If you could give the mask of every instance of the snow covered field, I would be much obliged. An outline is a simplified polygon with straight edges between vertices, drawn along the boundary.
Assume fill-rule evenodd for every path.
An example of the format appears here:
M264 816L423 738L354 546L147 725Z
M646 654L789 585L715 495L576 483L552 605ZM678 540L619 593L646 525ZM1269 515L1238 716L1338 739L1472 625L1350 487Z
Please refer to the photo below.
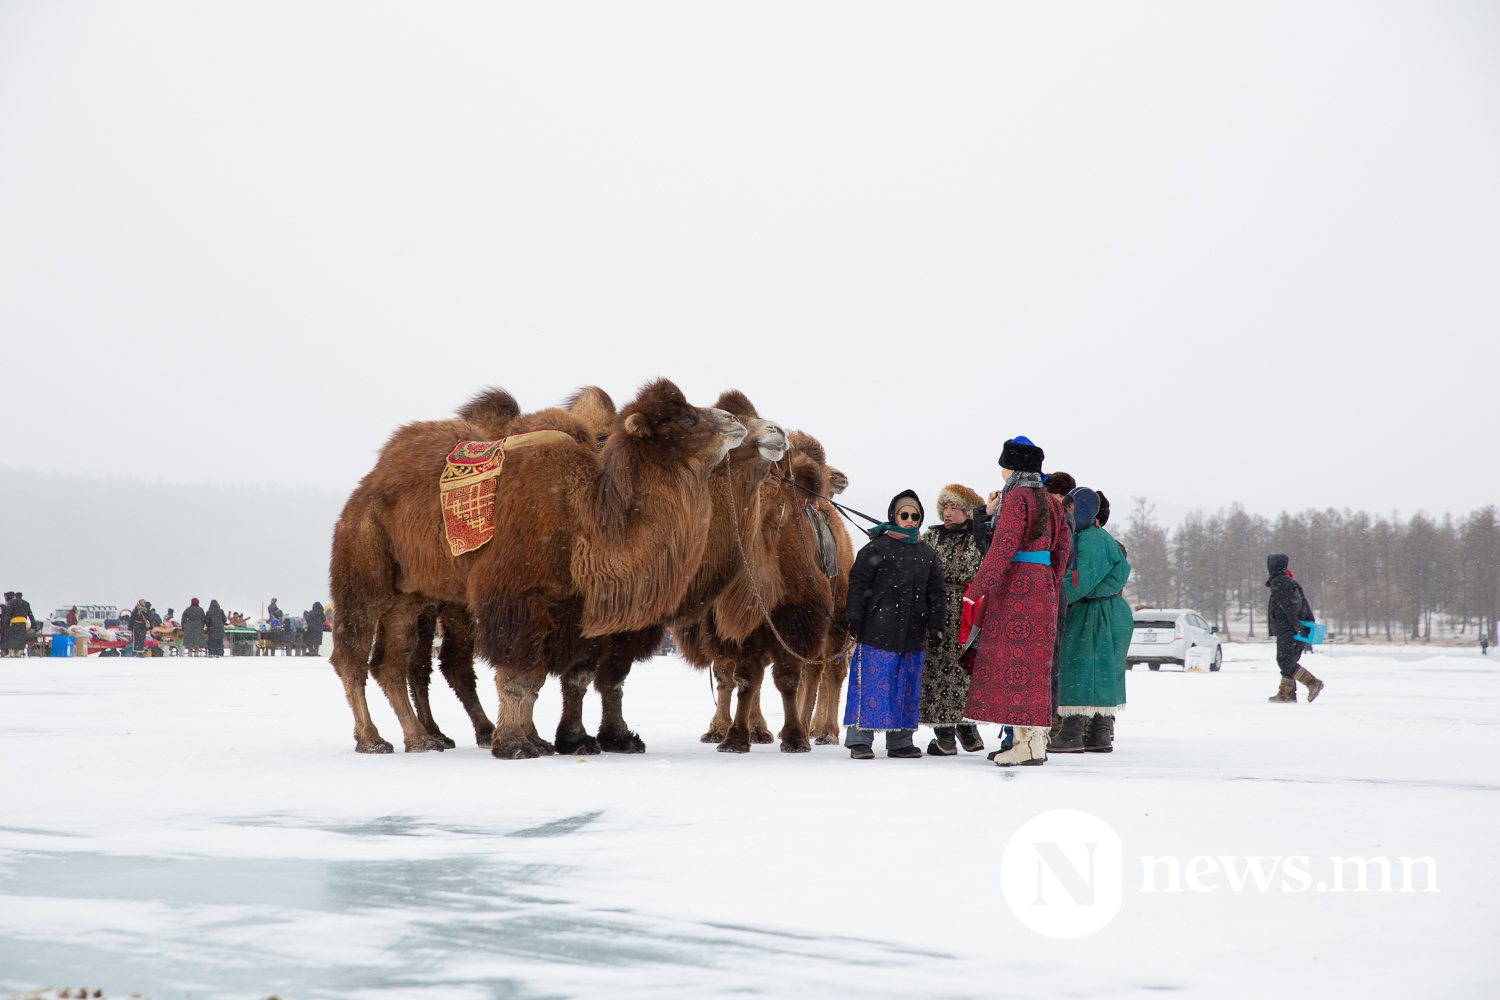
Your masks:
M627 687L626 716L651 748L645 755L500 762L474 746L456 701L439 680L432 699L440 722L461 747L442 754L355 755L342 691L326 661L306 659L0 661L0 990L81 984L162 997L500 998L773 996L886 998L1207 996L1493 996L1500 992L1500 726L1500 661L1449 649L1410 653L1347 647L1305 661L1329 686L1315 705L1276 706L1271 646L1235 645L1221 674L1132 671L1114 755L1054 756L1044 768L996 769L979 756L853 762L839 746L788 756L766 746L736 757L697 742L712 709L707 680L669 657L639 666ZM1000 894L1000 860L1010 836L1031 816L1056 808L1084 809L1108 823L1124 841L1123 909L1093 936L1055 941L1025 929ZM1281 876L1233 890L1221 871L1198 882L1209 891L1143 892L1143 857L1308 857L1309 889ZM1399 891L1403 857L1433 857L1440 891L1332 892L1330 857L1389 857ZM372 684L381 732L399 743L399 728ZM555 680L547 689L537 723L547 733L558 705Z

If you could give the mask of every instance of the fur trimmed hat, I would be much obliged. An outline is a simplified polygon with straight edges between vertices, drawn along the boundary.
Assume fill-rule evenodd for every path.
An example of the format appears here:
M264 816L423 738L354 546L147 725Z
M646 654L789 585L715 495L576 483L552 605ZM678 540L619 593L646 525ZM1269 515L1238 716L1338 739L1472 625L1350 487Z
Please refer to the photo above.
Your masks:
M1028 472L1040 474L1045 451L1022 435L1005 441L998 463L1001 468L1017 472Z
M944 506L951 503L965 512L972 512L975 508L984 506L985 502L976 492L961 484L951 483L942 488L937 497L937 509L940 514Z
M1105 494L1101 491L1095 491L1099 502L1099 508L1096 518L1097 524L1101 527L1105 526L1109 520L1110 510L1110 504Z
M1045 488L1047 492L1061 498L1066 496L1077 487L1076 479L1066 472L1054 472L1044 477Z

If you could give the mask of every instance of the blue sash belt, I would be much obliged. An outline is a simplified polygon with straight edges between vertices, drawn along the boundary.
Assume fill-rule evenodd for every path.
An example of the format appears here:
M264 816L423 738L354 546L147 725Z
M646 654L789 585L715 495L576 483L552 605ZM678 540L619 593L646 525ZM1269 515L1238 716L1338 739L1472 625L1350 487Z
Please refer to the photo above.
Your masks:
M1047 565L1051 565L1051 555L1050 551L1027 551L1015 553L1010 562L1029 563Z

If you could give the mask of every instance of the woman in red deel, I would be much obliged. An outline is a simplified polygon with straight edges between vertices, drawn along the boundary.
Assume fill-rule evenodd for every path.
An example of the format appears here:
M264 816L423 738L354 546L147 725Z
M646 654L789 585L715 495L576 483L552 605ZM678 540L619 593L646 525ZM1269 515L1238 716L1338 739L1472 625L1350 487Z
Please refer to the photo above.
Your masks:
M996 766L1039 765L1045 762L1047 739L1053 715L1051 677L1061 576L1069 558L1069 535L1060 500L1045 491L1040 473L1045 452L1024 436L1006 440L999 462L1006 479L1004 489L992 495L985 512L993 518L991 542L970 594L980 605L974 669L964 713L965 720L1015 726L1013 748L991 756Z

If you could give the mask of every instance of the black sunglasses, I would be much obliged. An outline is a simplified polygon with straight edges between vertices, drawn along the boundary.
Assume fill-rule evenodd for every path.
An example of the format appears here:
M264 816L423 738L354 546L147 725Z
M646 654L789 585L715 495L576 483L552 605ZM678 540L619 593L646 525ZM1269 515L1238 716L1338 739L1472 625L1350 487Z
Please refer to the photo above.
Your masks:
M909 513L904 511L897 514L898 520L905 520L916 521L920 520L920 515L913 513Z

